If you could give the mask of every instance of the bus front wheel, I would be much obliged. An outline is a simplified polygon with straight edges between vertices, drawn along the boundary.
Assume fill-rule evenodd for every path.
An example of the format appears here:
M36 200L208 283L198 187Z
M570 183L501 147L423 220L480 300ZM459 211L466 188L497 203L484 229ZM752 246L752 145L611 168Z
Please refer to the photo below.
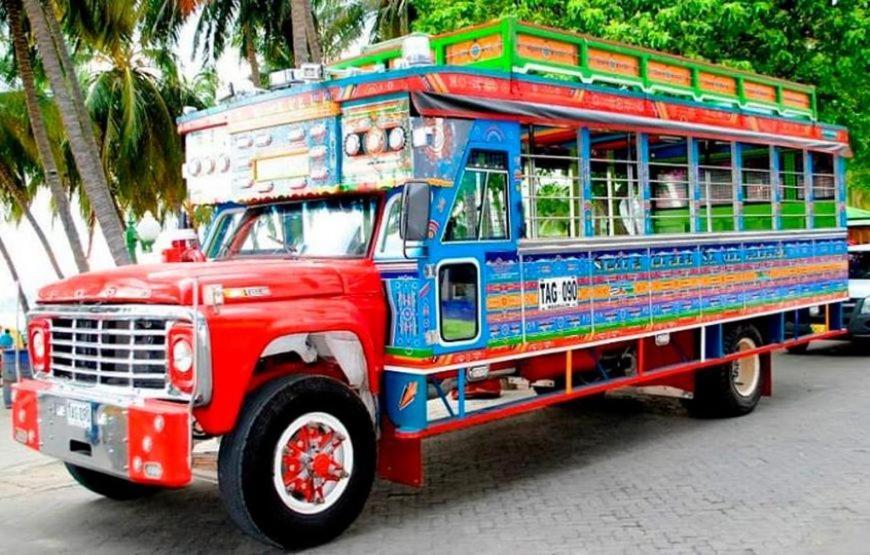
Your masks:
M345 385L328 377L295 376L265 385L248 400L236 428L221 440L218 463L219 489L230 516L243 531L260 540L270 542L285 549L299 549L324 543L339 535L356 519L365 504L374 480L376 449L375 431L368 411L357 395Z

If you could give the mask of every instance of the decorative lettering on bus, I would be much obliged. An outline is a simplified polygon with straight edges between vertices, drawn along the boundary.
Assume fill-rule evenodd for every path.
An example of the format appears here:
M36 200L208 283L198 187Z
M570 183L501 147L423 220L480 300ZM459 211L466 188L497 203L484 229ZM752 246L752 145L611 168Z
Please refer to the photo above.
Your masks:
M541 310L546 310L575 307L578 305L579 293L579 289L576 277L570 276L562 276L558 277L540 279L538 289L538 305Z

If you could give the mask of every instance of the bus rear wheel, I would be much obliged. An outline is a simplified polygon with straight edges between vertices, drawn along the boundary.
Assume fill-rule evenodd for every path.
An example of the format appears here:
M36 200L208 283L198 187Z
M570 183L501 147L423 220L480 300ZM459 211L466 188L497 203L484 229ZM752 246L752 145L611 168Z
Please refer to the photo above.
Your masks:
M762 394L763 378L761 356L753 351L764 344L762 336L754 326L742 325L734 328L726 334L724 344L726 354L744 352L748 354L716 368L697 371L695 376L694 398L683 402L693 416L715 418L742 416L752 411L758 403Z
M300 549L325 543L342 533L359 515L368 497L374 480L376 449L375 433L370 415L359 397L342 383L329 378L305 376L297 376L268 384L248 399L237 427L221 440L218 463L219 489L230 516L239 527L251 536L286 549Z

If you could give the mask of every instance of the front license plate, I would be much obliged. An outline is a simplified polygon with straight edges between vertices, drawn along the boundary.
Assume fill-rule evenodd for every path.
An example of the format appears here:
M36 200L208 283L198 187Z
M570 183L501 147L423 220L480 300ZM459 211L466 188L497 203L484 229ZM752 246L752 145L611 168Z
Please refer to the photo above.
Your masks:
M92 408L90 403L70 400L68 400L66 414L67 422L69 426L90 430L92 423Z

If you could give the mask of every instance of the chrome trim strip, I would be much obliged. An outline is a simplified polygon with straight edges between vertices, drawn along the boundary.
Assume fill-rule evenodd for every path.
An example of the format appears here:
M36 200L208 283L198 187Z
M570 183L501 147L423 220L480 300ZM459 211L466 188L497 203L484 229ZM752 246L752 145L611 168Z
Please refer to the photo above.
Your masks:
M177 305L135 304L114 305L96 304L92 305L72 304L40 304L28 313L28 320L34 315L45 316L53 315L71 317L79 316L84 318L104 315L120 319L139 318L151 316L165 318L192 319L191 309Z

